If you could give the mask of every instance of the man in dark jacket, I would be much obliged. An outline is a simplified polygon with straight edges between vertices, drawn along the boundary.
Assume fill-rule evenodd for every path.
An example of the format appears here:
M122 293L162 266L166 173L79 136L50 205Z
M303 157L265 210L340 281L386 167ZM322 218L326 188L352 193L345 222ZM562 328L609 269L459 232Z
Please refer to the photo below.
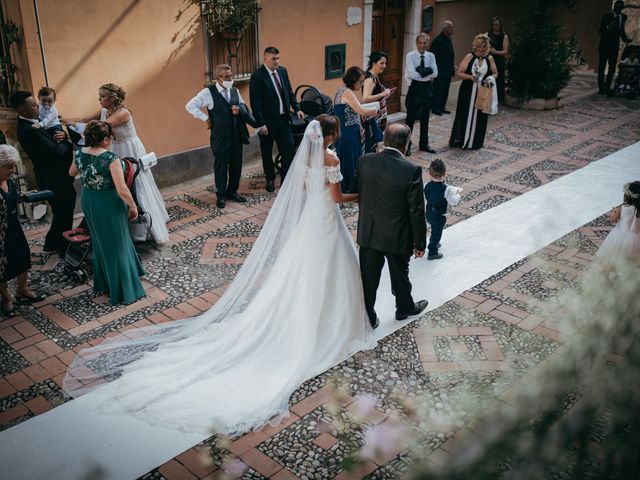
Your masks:
M415 303L411 294L412 287L409 278L409 262L412 252L417 259L423 256L426 246L426 227L424 198L422 192L422 168L405 159L404 154L408 148L411 131L405 124L395 123L387 126L384 135L385 148L382 152L364 155L359 162L352 190L359 192L359 212L357 238L365 304L372 327L376 328L379 323L375 308L376 294L385 260L388 262L392 289L396 300L396 320L402 320L420 313L428 306L426 299Z
M71 143L66 140L66 133L62 131L52 134L41 128L33 127L38 121L39 107L31 92L20 91L13 94L10 99L10 105L18 113L17 134L20 144L33 163L38 189L48 189L54 193L54 198L50 202L53 213L53 217L50 229L45 238L44 251L56 251L62 255L65 251L68 243L61 233L72 228L73 216L76 199L76 191L73 184L74 180L68 173L73 159L73 148Z
M433 40L430 51L435 55L438 72L438 76L434 80L433 84L434 90L434 96L432 112L437 115L452 113L446 109L450 86L452 78L455 74L454 57L454 47L451 38L454 32L454 26L451 21L445 20L442 24L442 28L441 33Z
M270 193L276 188L274 183L276 174L272 153L274 140L282 157L282 179L283 181L295 154L295 150L291 126L291 108L301 121L304 117L291 86L286 68L279 66L280 59L279 50L274 47L267 47L264 52L264 64L251 75L250 82L250 102L258 127L258 133L260 140L263 168L266 179L266 188Z
M237 202L246 202L246 198L238 193L242 164L242 152L243 144L249 144L249 135L245 123L249 123L253 128L257 126L254 119L244 102L237 88L233 86L233 73L231 67L225 63L216 67L216 82L200 91L196 96L187 103L185 108L196 118L207 122L211 132L210 140L212 152L214 156L214 173L217 199L216 204L218 208L224 208L226 199ZM207 115L202 111L203 107L207 109Z
M614 3L613 11L603 16L601 20L599 31L600 36L599 49L598 81L599 91L600 94L609 94L611 85L616 68L618 58L619 46L621 38L626 43L630 42L625 31L625 24L628 17L621 12L624 6L624 1L619 0ZM606 80L604 74L606 65L608 65Z

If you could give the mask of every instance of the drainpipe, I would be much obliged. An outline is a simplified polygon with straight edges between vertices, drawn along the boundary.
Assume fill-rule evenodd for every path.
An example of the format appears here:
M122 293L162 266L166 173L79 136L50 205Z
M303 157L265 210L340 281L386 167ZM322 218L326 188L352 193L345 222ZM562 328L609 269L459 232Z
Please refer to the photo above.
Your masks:
M204 12L206 7L204 3L200 1L201 15L201 21L203 32L203 37L205 60L205 67L206 83L212 82L212 74L210 38L205 19Z
M43 67L45 86L49 86L48 78L48 74L44 49L41 30L38 7L38 0L33 0L37 32Z

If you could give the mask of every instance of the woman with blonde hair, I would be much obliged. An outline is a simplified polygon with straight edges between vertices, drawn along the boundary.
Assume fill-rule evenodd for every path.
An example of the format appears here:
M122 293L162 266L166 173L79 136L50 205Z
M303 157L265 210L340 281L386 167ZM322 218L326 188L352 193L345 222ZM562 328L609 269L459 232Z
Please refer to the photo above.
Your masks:
M489 55L490 45L489 37L485 34L478 34L472 42L472 52L466 55L458 67L457 76L462 79L459 92L455 118L449 142L450 146L465 149L478 149L483 147L487 127L488 115L475 107L478 92L481 85L487 86L496 79L498 75L495 63L491 55Z
M83 120L86 121L98 119L107 122L112 126L114 135L110 150L122 159L128 157L139 159L147 153L144 146L138 136L133 121L131 113L124 104L126 94L123 88L113 83L106 83L99 88L99 102L102 108L99 115ZM169 217L162 197L157 187L150 169L141 168L135 180L135 189L138 202L142 210L150 214L152 221L150 232L157 244L166 243L169 238L168 231L166 227ZM72 125L76 123L69 120L67 123Z

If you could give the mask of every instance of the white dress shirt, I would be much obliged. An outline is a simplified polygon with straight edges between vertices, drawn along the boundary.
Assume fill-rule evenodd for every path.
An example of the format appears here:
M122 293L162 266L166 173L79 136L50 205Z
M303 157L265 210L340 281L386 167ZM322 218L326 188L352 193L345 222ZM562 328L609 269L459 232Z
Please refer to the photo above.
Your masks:
M285 113L284 103L284 99L281 98L280 88L281 88L284 92L284 87L282 84L282 80L276 70L271 70L265 65L263 65L267 71L273 85L276 91L279 101L279 112L281 115ZM273 76L274 72L278 76L278 80L281 85L279 88Z
M404 77L410 85L411 81L425 82L430 81L438 76L438 71L435 57L433 53L426 51L422 54L415 50L408 53L406 57ZM416 68L420 65L421 55L424 55L424 65L433 69L433 73L422 78L416 70Z
M214 100L209 89L210 88L204 88L193 98L185 105L186 110L193 116L196 118L206 122L209 118L208 114L204 113L201 109L206 108L211 111L214 107ZM230 91L222 86L216 81L215 86L219 93L225 98L230 95ZM239 91L238 92L240 105L245 103Z
M49 109L45 109L41 104L39 107L39 125L45 129L61 125L58 117L58 112L55 106L50 106Z

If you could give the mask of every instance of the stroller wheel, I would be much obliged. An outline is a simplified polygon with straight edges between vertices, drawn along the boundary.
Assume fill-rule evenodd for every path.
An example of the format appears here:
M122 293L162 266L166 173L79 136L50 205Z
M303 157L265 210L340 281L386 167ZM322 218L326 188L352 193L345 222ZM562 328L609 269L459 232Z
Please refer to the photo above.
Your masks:
M87 281L88 277L88 276L87 272L81 269L79 269L71 272L71 274L75 282L79 283L83 283Z

